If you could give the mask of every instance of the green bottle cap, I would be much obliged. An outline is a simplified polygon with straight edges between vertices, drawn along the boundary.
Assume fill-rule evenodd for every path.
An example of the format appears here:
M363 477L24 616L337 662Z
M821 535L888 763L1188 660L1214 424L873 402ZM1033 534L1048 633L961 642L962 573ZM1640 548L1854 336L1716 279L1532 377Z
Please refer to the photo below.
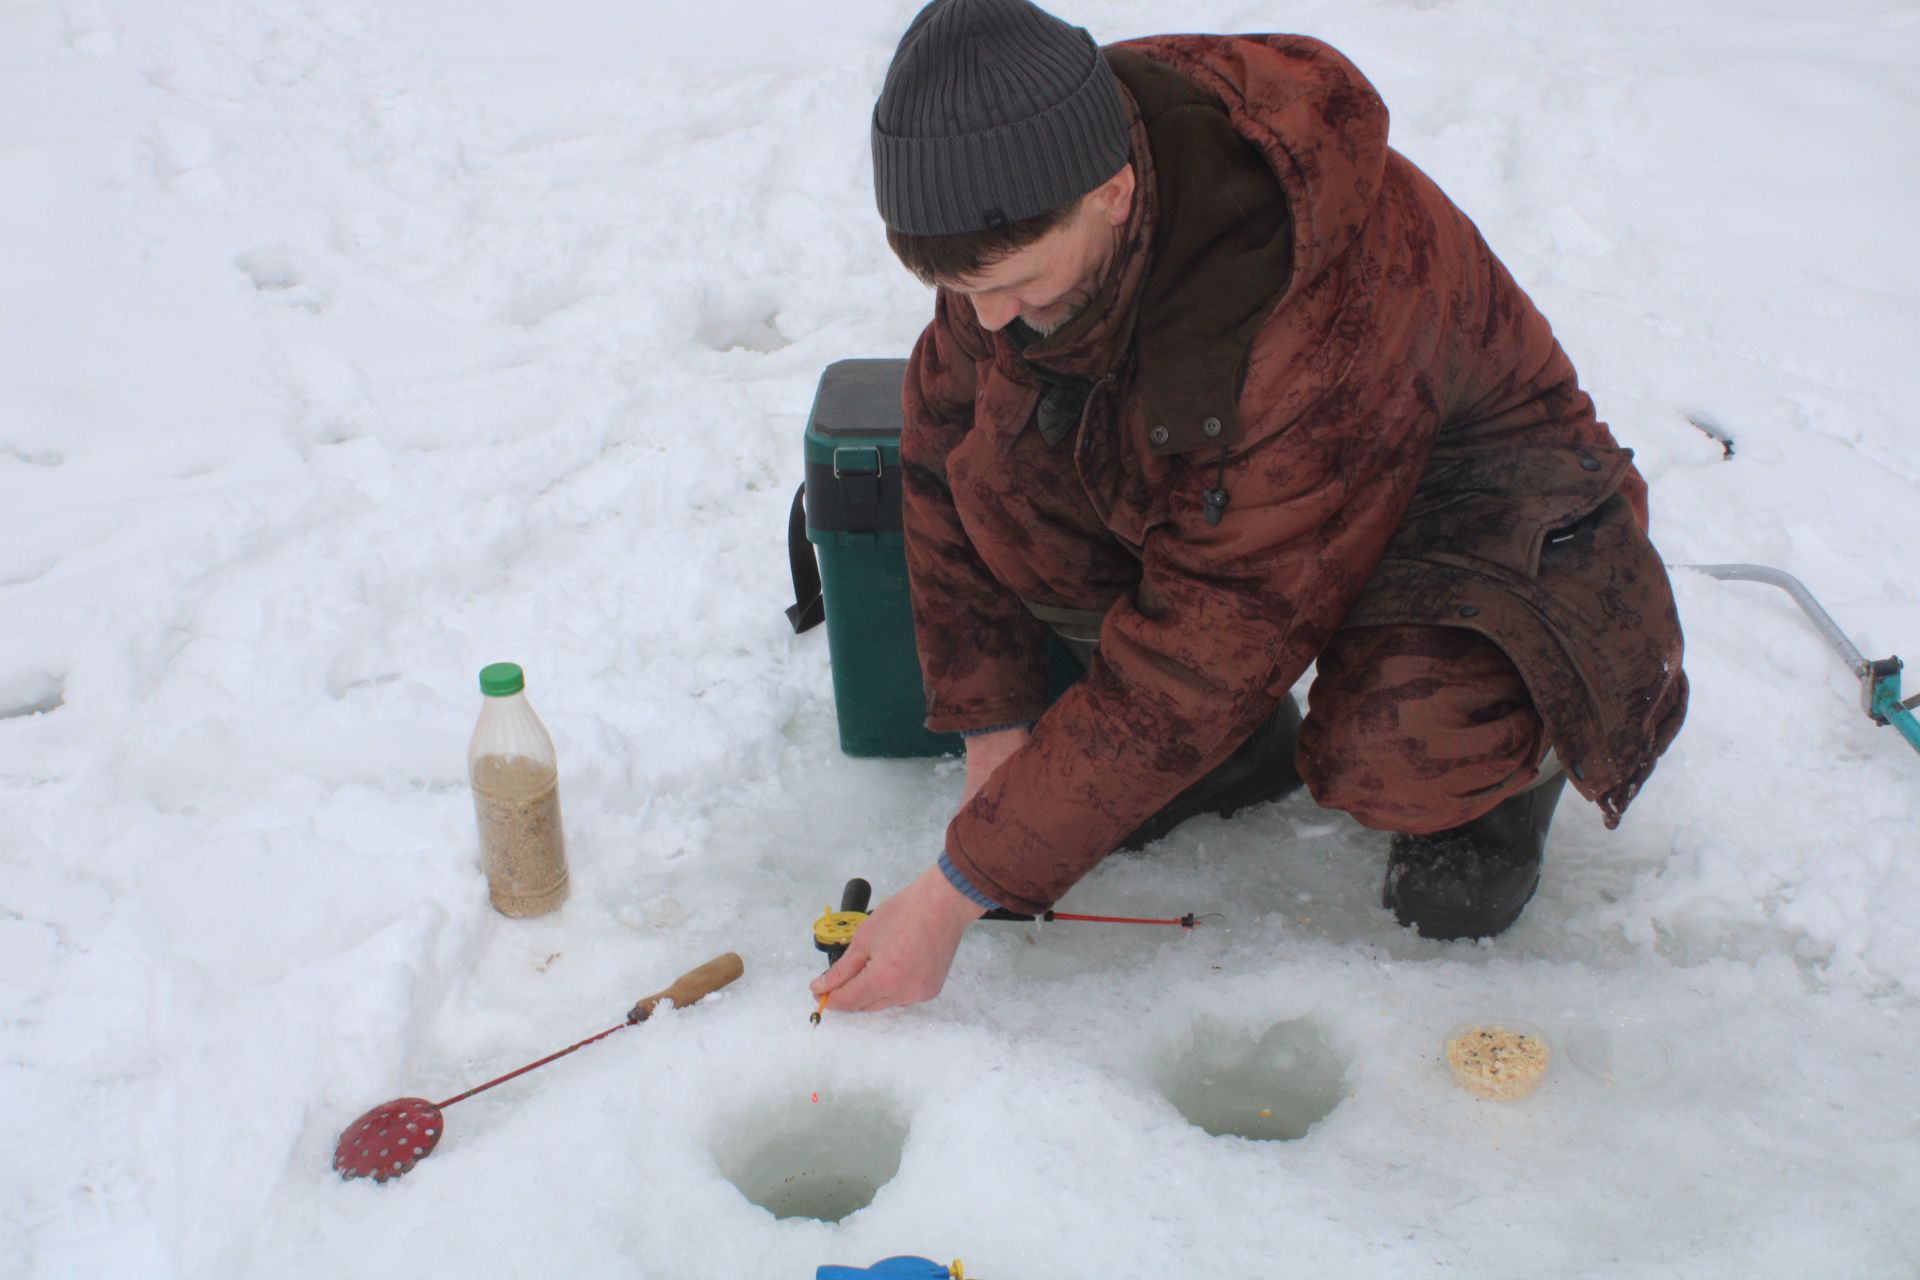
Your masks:
M525 687L524 675L520 666L512 663L493 663L481 669L479 676L480 687L484 695L492 697L505 697L521 692Z

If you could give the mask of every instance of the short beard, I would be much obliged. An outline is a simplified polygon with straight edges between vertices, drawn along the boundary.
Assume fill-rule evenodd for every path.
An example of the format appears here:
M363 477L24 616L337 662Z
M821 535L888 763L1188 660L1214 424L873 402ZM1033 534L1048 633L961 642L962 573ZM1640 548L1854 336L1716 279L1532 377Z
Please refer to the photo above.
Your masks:
M1061 319L1043 326L1034 324L1022 317L1016 322L1024 326L1031 336L1030 341L1039 341L1057 332L1081 317L1093 302L1096 292L1113 266L1124 244L1125 226L1110 227L1107 249L1098 268L1093 274L1090 282L1079 287L1067 300L1067 311Z
M1050 336L1080 317L1086 310L1091 300L1089 296L1069 303L1067 313L1059 320L1050 324L1037 325L1022 318L1018 322L1024 326L1036 341Z

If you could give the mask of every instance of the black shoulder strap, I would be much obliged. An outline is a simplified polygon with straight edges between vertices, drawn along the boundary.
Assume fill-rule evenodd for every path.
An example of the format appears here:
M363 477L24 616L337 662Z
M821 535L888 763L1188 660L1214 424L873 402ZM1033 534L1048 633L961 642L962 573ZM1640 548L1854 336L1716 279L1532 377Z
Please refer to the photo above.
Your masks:
M817 561L812 546L807 538L804 505L805 483L796 489L789 518L788 547L795 603L786 609L786 615L795 633L803 633L820 624L824 618L824 603Z

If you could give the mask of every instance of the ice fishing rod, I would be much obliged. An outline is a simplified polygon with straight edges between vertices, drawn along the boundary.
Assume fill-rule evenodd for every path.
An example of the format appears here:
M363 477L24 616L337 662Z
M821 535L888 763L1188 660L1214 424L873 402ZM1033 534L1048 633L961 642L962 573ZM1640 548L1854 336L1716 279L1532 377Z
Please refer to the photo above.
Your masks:
M437 1103L418 1097L399 1098L372 1108L347 1127L337 1140L333 1166L343 1179L370 1177L380 1184L405 1174L434 1150L444 1130L443 1109L525 1074L625 1029L649 1020L662 1000L683 1009L736 980L744 970L739 955L728 951L679 977L671 986L636 1003L623 1022L540 1059Z
M858 926L868 918L868 908L871 898L871 884L863 878L855 877L844 886L839 910L826 909L813 925L814 946L826 955L828 969L844 955ZM828 1004L831 993L820 995L817 1006L810 1019L811 1024L817 1027Z
M1755 564L1674 565L1702 573L1719 580L1758 581L1786 591L1860 682L1862 710L1879 726L1893 725L1914 749L1920 752L1920 719L1913 713L1920 704L1920 695L1901 701L1901 673L1904 665L1898 656L1868 660L1799 578L1780 569Z
M867 919L872 890L869 881L855 876L844 885L839 909L826 908L813 925L814 946L826 955L828 967L838 962L850 944L856 930ZM1209 916L1190 913L1174 918L1149 918L1087 914L1047 910L1036 914L1013 912L1002 907L985 912L980 919L997 922L1086 923L1178 927L1189 933ZM821 996L810 1021L817 1027L830 999L830 994Z

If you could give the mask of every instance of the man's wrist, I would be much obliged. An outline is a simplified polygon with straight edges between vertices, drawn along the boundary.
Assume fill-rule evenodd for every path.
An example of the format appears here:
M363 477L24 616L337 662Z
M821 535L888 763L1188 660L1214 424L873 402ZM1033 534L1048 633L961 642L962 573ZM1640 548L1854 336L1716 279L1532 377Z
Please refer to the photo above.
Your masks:
M1025 745L1031 736L1029 727L1023 724L982 732L964 738L966 760L970 769L978 770L984 767L990 772Z
M970 919L976 919L986 911L999 908L999 904L973 884L953 862L944 850L935 866L949 887L957 893L971 911Z
M1035 725L1036 721L1030 718L973 729L960 730L958 735L968 742L977 738L1014 730L1027 731Z

